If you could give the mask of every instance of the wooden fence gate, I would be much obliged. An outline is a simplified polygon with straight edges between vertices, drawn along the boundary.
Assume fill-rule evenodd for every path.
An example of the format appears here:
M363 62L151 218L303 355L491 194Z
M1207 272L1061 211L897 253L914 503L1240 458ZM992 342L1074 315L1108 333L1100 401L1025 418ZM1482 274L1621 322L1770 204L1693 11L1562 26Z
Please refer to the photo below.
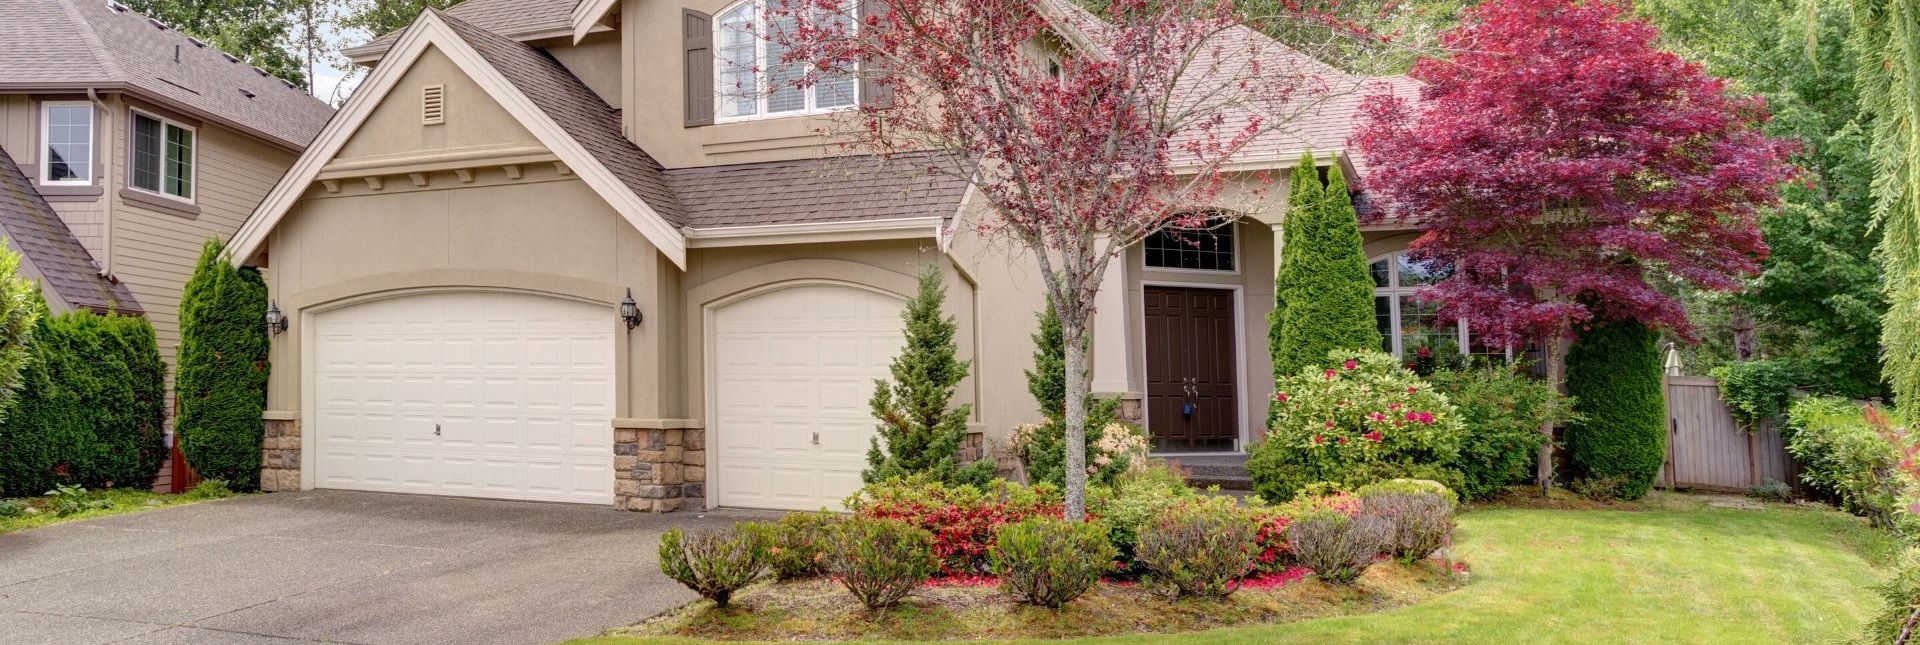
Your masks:
M1665 461L1658 482L1659 486L1742 493L1749 487L1770 479L1786 483L1798 489L1797 466L1786 451L1780 431L1768 423L1755 432L1748 432L1733 418L1720 397L1717 382L1709 377L1668 376L1667 381L1668 442Z

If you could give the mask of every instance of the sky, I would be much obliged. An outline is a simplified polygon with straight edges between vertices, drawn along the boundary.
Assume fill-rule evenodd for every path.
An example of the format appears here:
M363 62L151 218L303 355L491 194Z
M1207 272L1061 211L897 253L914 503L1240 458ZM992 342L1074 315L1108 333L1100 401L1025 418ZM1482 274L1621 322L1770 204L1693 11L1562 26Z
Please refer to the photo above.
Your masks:
M365 69L354 69L350 74L348 60L338 53L341 49L362 44L371 40L373 36L359 30L345 30L330 24L322 32L323 39L328 43L327 51L329 55L324 61L316 61L312 75L313 95L336 106L341 104L365 75Z

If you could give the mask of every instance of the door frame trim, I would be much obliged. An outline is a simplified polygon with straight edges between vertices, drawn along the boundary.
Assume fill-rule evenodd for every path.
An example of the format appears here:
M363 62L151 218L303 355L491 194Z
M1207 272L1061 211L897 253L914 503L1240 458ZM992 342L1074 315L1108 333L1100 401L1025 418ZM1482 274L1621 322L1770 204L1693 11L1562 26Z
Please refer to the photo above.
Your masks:
M870 292L898 300L904 306L911 298L886 289L861 283L825 278L800 278L792 280L771 283L740 291L712 300L701 305L702 332L701 347L702 356L701 381L704 392L702 407L706 448L704 457L705 487L705 509L721 508L718 463L719 453L717 435L720 431L717 416L717 345L715 319L719 310L755 297L789 289L813 286L831 286L849 288Z
M299 310L298 385L300 401L300 491L317 490L318 432L317 402L315 398L316 380L313 375L318 366L314 361L317 317L321 314L375 302L416 296L467 293L498 293L539 297L607 307L614 314L614 308L607 303L584 297L562 293L501 287L447 285L419 287L361 294L303 307ZM624 334L612 333L615 356L613 387L614 402L617 409L627 386L621 357L626 351ZM613 324L617 317L609 317L609 324ZM611 495L606 504L612 505Z
M1141 358L1143 393L1141 400L1142 426L1151 419L1149 408L1152 398L1144 393L1145 386L1150 380L1148 361L1147 334L1144 328L1145 313L1144 294L1147 287L1161 287L1220 290L1232 292L1234 324L1235 364L1236 383L1235 390L1235 444L1233 450L1210 454L1231 454L1244 453L1248 443L1246 406L1248 405L1244 285L1230 284L1141 279L1142 296L1139 320L1144 324L1137 349ZM1147 433L1151 438L1151 428L1146 428Z

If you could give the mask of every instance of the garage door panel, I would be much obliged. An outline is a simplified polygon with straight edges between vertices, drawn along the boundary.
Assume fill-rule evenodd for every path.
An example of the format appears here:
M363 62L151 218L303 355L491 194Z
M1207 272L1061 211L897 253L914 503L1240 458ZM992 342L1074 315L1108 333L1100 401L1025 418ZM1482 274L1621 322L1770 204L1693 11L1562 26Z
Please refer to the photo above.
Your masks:
M840 500L858 488L874 424L868 405L875 378L882 377L901 343L899 314L902 300L855 287L807 285L766 293L717 309L712 319L714 356L714 420L708 429L716 463L708 482L720 505L796 509L838 508Z
M315 323L316 480L323 487L596 503L612 502L613 321L609 307L530 295L498 293L447 293L382 300L320 314Z

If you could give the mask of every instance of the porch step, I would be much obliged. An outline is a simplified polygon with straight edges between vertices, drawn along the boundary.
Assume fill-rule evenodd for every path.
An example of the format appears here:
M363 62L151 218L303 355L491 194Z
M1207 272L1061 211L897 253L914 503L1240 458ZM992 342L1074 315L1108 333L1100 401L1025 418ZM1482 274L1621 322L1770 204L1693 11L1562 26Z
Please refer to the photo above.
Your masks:
M1222 490L1241 491L1252 491L1251 479L1245 467L1246 456L1241 454L1223 454L1221 455L1179 456L1164 457L1167 461L1187 473L1188 484L1198 487L1219 486Z

